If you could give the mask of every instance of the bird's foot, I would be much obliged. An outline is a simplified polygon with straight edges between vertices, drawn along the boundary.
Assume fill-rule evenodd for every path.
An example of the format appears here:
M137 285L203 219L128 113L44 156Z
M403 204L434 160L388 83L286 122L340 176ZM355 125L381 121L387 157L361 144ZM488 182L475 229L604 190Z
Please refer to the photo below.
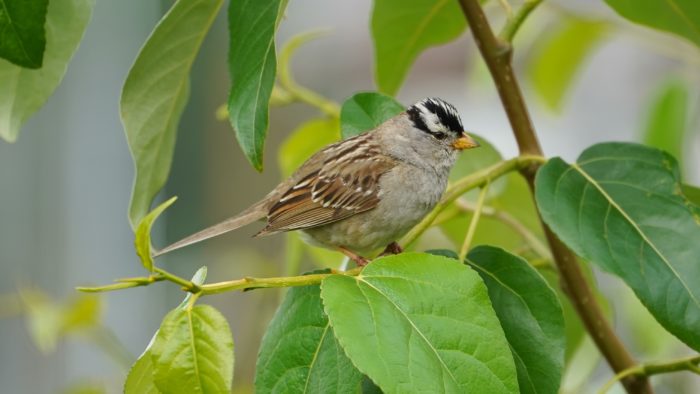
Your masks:
M385 250L379 255L382 256L393 255L403 253L403 249L397 242L393 242L386 246Z
M370 263L370 260L366 259L366 258L355 253L341 246L342 247L338 247L338 250L349 258L356 263L358 267L363 267Z

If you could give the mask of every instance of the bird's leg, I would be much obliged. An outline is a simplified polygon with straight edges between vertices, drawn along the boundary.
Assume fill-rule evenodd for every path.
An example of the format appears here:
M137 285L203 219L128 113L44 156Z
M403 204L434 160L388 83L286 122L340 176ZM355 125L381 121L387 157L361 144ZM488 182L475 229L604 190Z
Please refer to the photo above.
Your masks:
M357 264L358 267L363 267L367 265L370 261L367 259L351 251L344 247L338 245L337 249L342 253L348 257Z
M403 251L402 247L396 242L395 241L389 244L388 244L384 250L379 256L383 256L402 253Z

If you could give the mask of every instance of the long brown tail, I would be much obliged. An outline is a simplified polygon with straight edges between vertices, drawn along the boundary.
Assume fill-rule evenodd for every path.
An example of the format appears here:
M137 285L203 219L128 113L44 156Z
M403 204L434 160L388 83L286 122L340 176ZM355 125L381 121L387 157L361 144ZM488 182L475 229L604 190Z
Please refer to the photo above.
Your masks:
M155 252L152 257L157 257L172 251L228 232L239 228L262 218L266 216L266 211L264 208L264 201L261 201L242 212L238 215L223 221L217 224L200 231L172 244L165 247Z

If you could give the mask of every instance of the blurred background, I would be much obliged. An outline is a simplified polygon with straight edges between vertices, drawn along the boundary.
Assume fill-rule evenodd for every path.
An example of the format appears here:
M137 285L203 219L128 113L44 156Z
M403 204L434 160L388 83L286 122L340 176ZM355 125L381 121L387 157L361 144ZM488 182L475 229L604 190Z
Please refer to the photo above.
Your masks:
M119 118L118 102L123 81L139 49L170 1L97 1L88 29L62 83L45 107L29 120L16 144L0 143L0 392L14 393L119 392L129 364L145 348L166 312L180 303L184 293L169 283L104 294L96 298L79 298L74 286L104 284L117 278L144 274L133 249L133 236L126 217L133 176L133 166ZM700 51L683 40L626 23L601 2L563 0L544 3L528 20L515 42L515 64L545 154L574 160L583 149L599 141L644 141L653 108L664 97L683 100L686 132L681 151L684 179L700 185L699 90ZM281 143L301 122L319 116L318 110L300 103L272 109L264 172L256 173L243 157L228 123L216 120L215 111L228 97L226 12L223 8L193 67L190 101L181 120L172 171L162 198L177 195L179 200L155 226L156 244L162 246L234 214L261 197L281 179L276 156ZM296 81L340 103L357 91L373 90L373 48L369 28L371 0L343 1L295 0L290 3L278 33L278 48L297 33L326 28L329 34L301 47L291 63ZM440 96L459 108L465 127L488 139L505 158L518 152L498 96L468 32L455 42L427 50L418 58L397 98L406 105L427 96ZM279 276L285 273L285 235L252 240L258 227L252 226L164 257L161 265L186 278L202 265L209 266L209 282L249 276ZM252 392L255 359L262 334L283 293L277 290L261 290L206 297L229 318L236 347L234 392ZM691 354L689 350L660 328L617 279L596 271L601 290L613 304L611 318L625 342L641 360L658 360ZM562 391L591 393L612 376L592 346L585 341L571 362L577 362ZM590 45L568 88L547 96L537 80L548 73L566 72L566 60L577 45ZM654 377L659 393L700 392L700 379L685 373ZM580 20L603 25L594 43L571 32L567 46L551 42ZM95 330L69 330L68 335L56 335L56 312L71 307L76 310L75 327L99 322ZM495 0L485 6L495 24L504 14ZM558 49L559 64L542 61L543 52ZM316 268L310 256L304 255L301 271Z

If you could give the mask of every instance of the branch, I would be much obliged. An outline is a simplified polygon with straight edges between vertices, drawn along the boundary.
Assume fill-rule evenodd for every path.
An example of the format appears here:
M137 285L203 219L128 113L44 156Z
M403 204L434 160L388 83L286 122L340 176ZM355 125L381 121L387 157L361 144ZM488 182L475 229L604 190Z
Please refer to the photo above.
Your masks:
M314 274L298 276L286 277L258 278L248 277L236 280L201 285L202 295L207 295L220 293L229 291L259 288L290 287L313 285L318 284L325 278L332 275L358 276L362 270L362 266L346 271L335 271L325 274Z
M633 376L643 376L648 377L653 375L660 374L683 371L690 371L700 375L700 367L697 365L700 364L700 355L696 355L696 356L684 358L664 363L651 363L639 365L622 371L616 375L603 386L598 392L598 394L605 394L618 382L622 379Z
M231 291L258 288L293 287L296 286L304 286L318 284L326 277L333 275L338 275L357 276L361 271L361 267L345 271L332 271L327 274L318 274L284 277L260 278L249 277L228 281L206 284L199 286L189 281L167 272L155 266L154 270L158 273L148 277L130 278L118 280L118 283L99 287L76 287L77 290L85 292L103 292L117 290L139 286L146 286L159 281L167 281L181 285L183 291L189 292L198 296L216 294Z
M509 43L495 36L481 7L478 0L460 0L460 5L475 39L477 45L490 71L510 123L521 154L543 155L524 100L512 68L512 48ZM546 225L542 223L555 262L562 280L562 286L572 302L578 314L597 346L612 368L617 373L633 367L637 364L604 318L603 313L582 273L575 256L556 236ZM644 376L631 376L623 378L623 383L628 393L652 393L651 387ZM541 163L534 164L521 170L533 193L535 174ZM522 19L517 24L522 24Z

